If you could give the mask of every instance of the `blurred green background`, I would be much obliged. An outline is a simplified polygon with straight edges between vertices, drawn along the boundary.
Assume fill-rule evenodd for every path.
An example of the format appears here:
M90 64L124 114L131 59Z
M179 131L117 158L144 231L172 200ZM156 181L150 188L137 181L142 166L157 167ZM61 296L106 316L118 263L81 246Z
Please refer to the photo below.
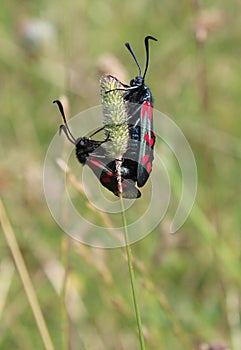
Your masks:
M69 98L69 115L74 115L84 109L100 104L99 79L101 73L108 71L127 82L137 74L137 70L123 43L127 41L131 43L143 67L144 63L143 39L147 35L158 37L158 43L151 44L151 61L146 81L155 98L155 108L170 116L182 130L190 143L196 159L199 177L197 198L191 215L176 235L170 235L166 228L179 201L174 190L170 209L165 218L152 233L132 247L134 257L138 292L147 349L166 350L209 349L206 344L222 343L234 350L241 349L240 305L241 267L240 246L241 208L240 173L241 41L241 1L143 1L96 1L9 1L1 3L0 20L0 99L1 109L0 150L1 162L0 183L1 197L33 282L55 349L139 349L126 260L122 249L106 250L87 247L70 240L53 220L45 201L42 183L43 165L47 149L60 124L60 117L52 100L64 94ZM0 244L0 349L45 349L2 229ZM174 180L179 173L178 164L173 164L170 179ZM89 211L86 200L80 195L83 211ZM67 307L62 306L65 298Z

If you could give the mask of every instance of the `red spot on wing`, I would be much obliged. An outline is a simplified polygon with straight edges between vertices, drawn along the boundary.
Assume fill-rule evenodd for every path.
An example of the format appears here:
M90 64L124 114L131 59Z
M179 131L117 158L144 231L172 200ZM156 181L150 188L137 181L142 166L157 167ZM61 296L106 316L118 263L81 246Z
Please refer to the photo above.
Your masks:
M148 143L149 141L149 134L147 132L144 136L145 141Z
M104 183L110 183L111 181L112 180L108 177L105 177L100 180Z
M151 121L153 119L152 110L152 106L150 103L150 109L148 111L148 119Z
M150 103L147 101L145 101L142 106L142 111L141 116L143 119L146 115L147 112L148 114L148 108Z
M109 171L109 172L106 173L106 176L101 179L102 181L102 182L106 183L110 183L112 179L111 178L113 177L113 173Z
M142 106L142 110L141 117L144 118L146 117L147 114L149 120L151 121L153 117L152 112L152 105L149 101L145 101Z
M95 158L91 157L88 163L90 164L88 165L92 168L97 168L101 167L101 163L97 160Z
M147 132L144 136L145 141L150 144L149 145L151 148L153 146L155 141L153 137L152 139Z
M153 146L155 141L154 138L150 138L149 143L150 147L152 147Z
M148 162L146 166L146 169L148 173L150 173L152 169L152 163L150 162Z
M144 155L141 161L143 165L147 163L149 158L149 155Z

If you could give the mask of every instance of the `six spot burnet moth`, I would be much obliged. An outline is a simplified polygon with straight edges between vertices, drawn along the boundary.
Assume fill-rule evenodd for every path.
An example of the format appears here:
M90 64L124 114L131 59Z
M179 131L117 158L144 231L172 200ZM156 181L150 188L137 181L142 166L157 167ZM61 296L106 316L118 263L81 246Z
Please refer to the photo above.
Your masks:
M80 163L84 165L88 165L92 170L103 186L113 193L117 196L119 195L118 188L115 159L109 156L106 150L103 146L109 139L109 134L104 141L97 141L90 138L105 128L105 126L100 128L88 137L80 137L76 139L73 135L69 127L67 122L62 104L59 100L55 100L54 103L57 103L64 122L60 127L60 132L63 131L70 142L75 145L76 156ZM123 192L122 194L124 198L139 198L141 195L140 191L135 187L135 175L131 168L125 168L123 165L121 168L122 184Z
M104 103L103 93L110 94L122 91L123 104L127 103L127 120L120 123L115 123L115 131L117 126L123 129L127 122L128 126L129 138L126 152L122 155L121 172L123 197L131 199L141 197L140 191L135 187L135 183L141 188L147 181L152 169L153 154L153 150L155 142L155 135L153 131L153 120L152 116L153 100L151 92L144 82L149 62L149 40L157 40L148 35L145 39L146 57L146 64L143 76L141 74L140 66L132 49L129 43L125 45L131 53L139 69L139 76L130 81L130 86L120 83L115 77L107 76L101 79L101 85L105 79L113 84L112 88L107 91L102 90L102 98ZM105 143L112 143L111 138L113 138L113 131L110 130L110 124L105 125L88 137L81 137L76 139L71 132L67 123L63 107L60 101L55 100L58 106L64 122L60 127L60 131L63 131L70 142L74 144L76 148L76 156L81 164L87 164L93 171L103 186L118 196L119 195L116 170L116 161L111 157L110 152L103 147ZM105 128L107 136L104 141L97 141L90 138L92 137ZM102 107L105 115L105 106Z
M151 91L145 84L145 78L149 63L149 40L158 41L154 37L150 36L145 37L146 63L144 72L142 76L140 65L129 43L125 44L135 61L139 71L139 75L130 81L130 86L122 84L124 92L123 98L128 104L128 114L129 136L129 144L127 152L123 156L124 160L130 158L130 162L132 166L135 161L137 168L137 172L136 176L137 180L137 186L142 187L147 181L152 170L152 163L154 158L153 153L155 142L155 134L153 130L153 99Z

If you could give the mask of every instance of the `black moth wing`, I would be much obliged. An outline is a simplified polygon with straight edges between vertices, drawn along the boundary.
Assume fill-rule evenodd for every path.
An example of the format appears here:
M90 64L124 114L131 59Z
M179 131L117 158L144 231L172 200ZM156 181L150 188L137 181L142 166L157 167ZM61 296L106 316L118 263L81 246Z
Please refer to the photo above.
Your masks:
M105 156L104 158L99 156L93 153L87 158L86 163L91 169L104 187L106 188L117 196L119 196L118 190L118 186L115 161ZM121 170L122 174L123 174L122 178L122 182L123 198L133 199L141 197L141 193L135 186L135 180L132 179L132 173L129 172L129 169L122 165Z
M128 150L123 156L124 159L128 158L132 160L137 164L136 169L136 178L138 187L142 187L147 181L152 170L152 164L154 157L155 134L153 131L153 115L152 113L153 109L151 101L145 100L142 104L134 103L128 103L128 112L129 118L128 122L129 128L129 135L130 137L128 145Z
M132 199L139 198L141 197L141 193L135 185L136 180L134 178L130 173L129 168L125 168L122 164L121 169L122 194L123 198ZM105 187L111 191L117 196L119 196L117 177L116 170L116 162L112 161L108 166L104 167L102 172L101 174L100 181L104 187Z
M152 170L152 165L154 158L154 149L155 141L156 137L153 131L153 109L151 101L145 101L142 105L141 109L140 124L140 145L138 162L137 175L137 184L140 188L145 184Z

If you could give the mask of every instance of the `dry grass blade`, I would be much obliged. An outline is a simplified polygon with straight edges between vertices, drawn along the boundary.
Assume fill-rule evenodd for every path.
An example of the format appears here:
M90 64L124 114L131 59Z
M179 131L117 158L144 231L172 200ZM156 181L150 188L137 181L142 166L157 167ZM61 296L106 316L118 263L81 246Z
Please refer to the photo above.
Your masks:
M12 227L9 220L2 201L0 197L0 219L5 237L12 254L15 263L24 287L28 300L35 318L36 323L41 337L46 350L54 350L54 347L48 331L47 325L46 324L38 301L36 295L31 279L26 266L22 255L17 241Z

